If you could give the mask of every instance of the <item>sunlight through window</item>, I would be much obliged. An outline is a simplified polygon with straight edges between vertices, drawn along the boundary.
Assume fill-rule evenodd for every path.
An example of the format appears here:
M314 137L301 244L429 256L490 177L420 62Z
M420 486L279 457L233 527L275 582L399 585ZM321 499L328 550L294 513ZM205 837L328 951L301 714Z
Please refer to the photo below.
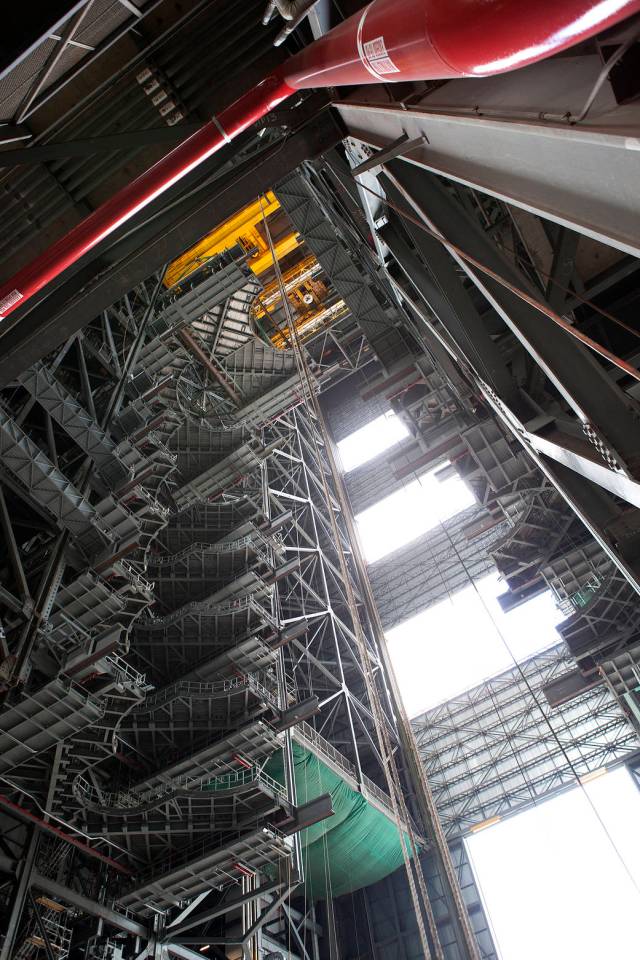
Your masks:
M413 717L513 666L510 650L519 662L537 652L560 641L555 628L565 617L557 608L551 593L546 592L507 613L502 611L496 596L504 592L504 585L496 572L477 582L478 591L471 585L388 631L387 636L391 657L407 712ZM509 650L496 630L492 617L497 621ZM483 598L491 612L491 618L483 603Z
M465 841L491 921L502 960L569 960L598 960L638 956L637 918L640 912L640 833L630 828L640 820L640 794L626 769L618 769L585 785L599 816L595 814L582 789L576 788L469 837Z
M349 472L374 458L409 435L407 428L401 419L392 412L388 412L372 421L337 444L341 462L345 473Z
M366 561L372 563L410 542L434 527L475 503L473 495L461 479L454 477L440 482L432 472L423 475L356 516L357 526Z

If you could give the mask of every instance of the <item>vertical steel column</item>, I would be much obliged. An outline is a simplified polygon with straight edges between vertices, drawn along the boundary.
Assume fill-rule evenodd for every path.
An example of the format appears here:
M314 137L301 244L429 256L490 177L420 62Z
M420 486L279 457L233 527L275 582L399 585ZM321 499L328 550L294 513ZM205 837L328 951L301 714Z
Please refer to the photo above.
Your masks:
M33 827L28 840L26 853L21 862L19 878L15 891L4 941L0 955L0 960L14 960L16 939L18 934L24 906L30 887L33 868L39 840L39 832Z
M467 346L469 360L478 372L503 399L518 408L522 402L514 380L498 347L492 338L463 284L453 260L440 243L409 222L402 222L398 215L390 211L389 224L378 231L412 286L456 342ZM390 200L401 201L401 194L390 186L387 192ZM402 232L403 228L407 231L421 257L411 249Z
M304 480L304 487L308 499L312 530L317 549L323 592L329 618L334 651L342 688L341 696L344 700L355 761L359 777L363 777L359 750L356 736L351 704L347 690L345 673L332 606L331 594L329 589L324 552L321 547L321 542L312 494L312 488L309 473L308 455L301 440L299 419L302 415L303 407L294 410L292 414L296 429L298 448L301 461ZM311 430L315 429L312 422L309 426ZM320 463L318 468L323 469Z
M295 779L295 769L291 729L286 729L284 736L284 768L287 796L291 804L295 806L297 802L297 795ZM284 712L288 707L287 682L284 657L284 651L282 647L278 652L276 664L279 702L280 709ZM260 464L260 472L262 499L262 509L267 520L271 520L272 514L269 493L268 468L268 459ZM304 862L300 837L299 833L294 833L294 862L300 881L304 883ZM277 580L274 585L271 606L271 614L282 629L280 616L279 587ZM269 555L275 566L273 551L269 546Z
M397 683L384 632L378 613L352 517L347 514L345 519L366 612L371 626L375 642L384 667L384 674L388 687L388 692L397 725L399 743L406 768L406 775L413 789L418 809L429 839L434 842L433 851L451 908L451 916L460 948L467 960L480 960L479 949L457 879L451 856L430 787L420 758L415 740Z
M18 585L20 596L23 602L30 601L30 594L14 533L7 507L3 489L0 484L0 521L4 534L11 562Z

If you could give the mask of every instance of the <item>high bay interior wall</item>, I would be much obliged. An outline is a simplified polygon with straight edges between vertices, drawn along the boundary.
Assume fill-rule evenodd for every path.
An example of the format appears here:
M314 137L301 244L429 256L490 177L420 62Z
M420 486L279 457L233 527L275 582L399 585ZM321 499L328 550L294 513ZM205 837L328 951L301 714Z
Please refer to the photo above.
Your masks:
M575 684L575 653L565 640L528 660L426 712L413 721L414 732L433 787L446 834L452 841L489 820L513 814L575 784L575 779L634 760L638 747L637 726L628 691L635 687L632 668L633 646L622 641L620 654L608 661L604 656L587 684ZM497 511L477 503L369 566L369 574L382 620L389 629L466 588L489 573L499 572L508 584L504 563L525 560L521 567L531 584L531 590L505 592L500 599L505 610L543 590L551 590L567 619L557 629L566 638L589 618L596 618L598 594L603 603L604 584L587 585L587 557L596 551L587 541L579 552L572 537L558 536L559 547L569 552L544 568L541 549L554 549L549 534L561 532L557 511L547 510L545 497L529 502L530 490L501 500L507 509ZM347 382L332 389L326 396L327 413L335 437L340 440L393 409L409 428L407 437L388 450L346 474L345 483L356 515L429 469L438 469L450 459L474 491L491 482L486 463L493 469L508 448L503 435L496 431L491 448L477 444L477 432L460 433L457 423L449 426L450 440L440 414L445 404L430 404L438 413L435 428L423 396L412 408L404 390L391 387L391 400L368 378L372 368L361 372L357 394L353 398L353 385ZM607 602L606 611L621 618L610 637L638 613L633 598L626 607ZM586 590L571 589L576 581L545 576L545 568L581 577ZM426 650L452 641L429 633L423 641ZM602 640L607 636L599 620L592 634ZM454 456L465 442L469 444L464 458ZM566 736L571 744L570 756L562 750ZM421 444L427 447L426 457L417 457ZM495 424L483 424L485 438ZM628 670L626 685L621 670Z
M435 236L443 237L635 366L638 254L632 152L622 147L638 135L632 46L583 111L605 59L633 38L633 23L577 52L504 78L378 87L332 98L315 93L274 114L92 253L15 323L0 326L0 407L2 562L1 859L5 957L198 957L203 944L211 956L414 957L421 948L403 871L341 898L328 889L315 904L295 886L300 833L329 817L330 797L297 796L293 777L270 777L264 760L301 749L387 821L393 820L330 514L335 513L358 601L364 596L327 462L324 433L305 396L293 354L255 338L248 314L262 283L247 266L247 250L235 246L210 261L180 291L164 292L163 267L270 188L349 314L305 342L313 390L318 391L336 440L391 405L411 429L402 447L346 479L353 510L363 509L422 471L450 461L476 495L476 508L369 571L385 628L496 567L505 579L505 609L551 586L566 610L561 647L528 666L589 771L633 751L637 713L637 382L619 366L591 356L562 330ZM148 2L138 13L94 0L67 36L64 25L3 78L0 92L12 142L4 142L3 280L199 124L280 60L275 23L261 29L262 4ZM495 953L460 837L470 826L570 782L567 770L546 755L526 770L525 784L506 777L483 794L471 781L498 765L465 738L467 777L450 763L456 726L512 725L545 748L526 695L510 675L491 688L472 692L415 723L481 956ZM438 933L434 956L468 957L452 885L414 799L409 755L399 747L400 772L425 845L422 857ZM393 692L362 603L359 608L389 728L396 743Z

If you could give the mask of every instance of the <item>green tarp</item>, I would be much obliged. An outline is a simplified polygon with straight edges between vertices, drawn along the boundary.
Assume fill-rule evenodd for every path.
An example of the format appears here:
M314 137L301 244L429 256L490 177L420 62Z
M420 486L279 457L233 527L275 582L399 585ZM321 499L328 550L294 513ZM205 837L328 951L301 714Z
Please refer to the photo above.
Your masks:
M372 805L312 753L295 743L293 747L297 801L302 804L324 793L331 794L334 815L301 832L306 884L309 897L315 900L348 893L375 882L396 870L403 862L399 833L394 822ZM265 772L284 784L283 753L279 750L266 764Z

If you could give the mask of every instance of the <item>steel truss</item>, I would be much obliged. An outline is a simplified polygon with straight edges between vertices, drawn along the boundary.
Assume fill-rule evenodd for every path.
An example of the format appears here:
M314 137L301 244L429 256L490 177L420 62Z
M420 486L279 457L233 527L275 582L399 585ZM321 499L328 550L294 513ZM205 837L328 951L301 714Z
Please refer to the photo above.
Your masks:
M637 747L636 734L607 688L599 686L552 710L546 701L542 688L564 673L573 661L564 644L559 644L513 668L425 713L412 722L421 755L432 785L445 831L451 840L457 839L482 823L516 813L576 784L576 778L622 763Z
M406 764L390 695L336 490L332 487L323 438L288 351L276 351L250 337L247 314L257 283L237 250L212 263L171 296L159 295L156 276L105 308L105 289L117 289L112 262L84 291L84 275L67 280L64 330L78 330L91 302L101 314L54 354L13 381L1 396L2 492L0 515L5 540L0 675L7 683L7 707L0 719L9 809L22 834L3 852L14 889L10 922L2 958L54 938L55 916L72 907L144 942L152 955L198 956L189 945L246 946L257 937L276 952L290 936L301 958L316 950L321 928L309 911L295 911L288 898L297 879L296 831L327 814L327 804L298 806L291 776L291 739L314 752L385 813L391 811L349 601L351 580L392 742ZM320 391L368 366L370 396L381 390L412 430L405 461L391 466L392 482L449 459L477 496L472 538L455 522L424 542L414 562L441 573L442 590L422 591L424 606L486 569L490 550L509 587L507 606L550 584L571 610L562 633L592 688L553 713L572 764L537 715L542 708L507 674L431 714L430 770L452 839L480 820L503 815L625 755L631 734L607 690L632 707L636 674L637 502L636 398L556 330L541 340L540 317L451 254L451 247L418 231L391 205L412 211L513 279L586 325L576 300L545 283L546 274L581 293L575 268L577 244L564 226L580 227L576 193L567 190L547 229L522 210L545 210L533 174L519 199L510 178L500 195L479 180L474 154L461 174L456 130L472 131L474 148L499 169L499 149L486 153L487 136L522 147L522 122L468 120L423 108L351 104L340 107L355 137L347 147L353 166L372 159L366 144L388 147L396 123L431 124L446 141L435 177L431 145L411 157L368 166L356 185L337 153L286 178L276 189L284 207L350 310L350 316L307 343L313 390ZM31 165L10 179L22 196L45 197L39 229L78 204L110 174L110 159L57 158L54 172ZM139 237L151 238L159 263L204 232L211 217L196 191L180 209L182 235L165 213L120 247L119 257L134 249L133 277L144 275ZM168 85L181 111L193 46L202 51L212 30L195 37L187 14L178 21L175 50L154 53L147 69ZM96 113L102 124L116 102L141 124L153 109L142 87L130 89L128 63L113 90L101 89ZM532 683L554 683L570 663L564 646L530 661ZM399 913L393 936L369 923L369 947L409 957L412 947ZM450 891L428 866L444 947L454 952ZM628 250L627 214L615 224L603 209L594 233ZM316 153L339 138L329 129L289 140L297 163L308 139ZM13 369L15 345L44 321L38 305L22 332L12 331L4 369ZM263 763L285 746L286 784L269 779ZM0 241L13 247L32 239L32 227L15 236L13 211ZM561 155L576 135L555 136L559 149L548 172L560 183ZM334 905L328 904L321 923L336 953ZM220 61L192 83L201 93L225 66ZM205 5L193 21L230 31ZM498 732L494 750L480 743L479 723ZM542 142L549 132L539 116L526 133ZM518 742L518 774L503 766ZM564 502L570 501L592 536L576 525ZM94 940L93 953L106 958L113 945ZM76 116L69 133L92 133ZM29 881L50 903L27 897ZM618 149L617 170L624 176L629 161ZM262 152L271 176L276 152ZM364 912L380 908L367 892ZM630 267L613 263L618 278ZM417 577L406 595L422 590ZM614 204L618 179L606 197Z
M635 510L624 510L626 521L636 525L635 458L635 401L600 364L550 322L542 321L549 335L544 345L539 341L530 307L473 266L455 250L461 249L540 301L550 295L563 306L572 296L565 283L580 285L575 268L575 248L560 251L566 234L502 201L470 188L487 189L486 185L457 175L454 166L436 168L448 181L436 177L422 147L409 159L394 159L362 175L361 194L370 196L365 208L397 293L462 365L484 395L490 411L512 431L637 590L636 559L633 548L612 545L611 533L622 520L621 511L612 494L627 500ZM380 147L397 108L352 103L340 106L354 136L350 142L353 167L374 155L371 146ZM531 148L521 122L479 120L436 110L429 119L455 138L462 130L485 134L494 123L513 142ZM527 205L547 181L536 177L521 185L528 197L504 198ZM594 376L604 384L597 393L598 409L583 388ZM557 209L533 203L526 208L554 219ZM561 263L565 263L563 298L556 287ZM466 287L450 268L455 261L468 279ZM468 281L484 298L481 305L469 297ZM554 260L541 266L542 247L550 247ZM538 70L540 82L555 68L549 63ZM562 394L560 407L552 396L545 380ZM523 371L526 379L514 382L513 370ZM601 235L602 240L616 245L612 232ZM554 167L553 178L561 176L562 164ZM514 358L515 366L507 367L507 353ZM416 122L420 125L421 109L415 110ZM495 352L497 336L504 348ZM625 343L622 352L634 349L631 343ZM539 247L534 240L537 235L545 239ZM625 421L628 425L624 438L620 427ZM582 248L594 242L580 238ZM505 235L502 223L514 228ZM544 136L542 123L535 132Z
M178 295L159 295L157 276L136 289L5 391L3 409L14 437L22 431L46 469L60 502L74 479L89 522L102 533L94 545L69 522L34 475L15 465L15 484L4 484L11 504L40 505L61 529L13 539L14 592L7 595L5 668L9 678L24 636L31 638L20 690L11 691L0 729L10 748L4 753L9 816L34 828L24 840L24 883L15 888L4 952L32 947L33 931L56 921L27 896L29 881L55 915L74 907L128 935L135 929L176 951L168 924L178 908L211 896L227 938L239 943L255 939L269 916L288 917L283 904L299 881L296 832L331 812L327 796L298 806L290 769L284 786L267 775L263 764L278 749L291 761L291 737L314 753L388 817L393 817L339 557L344 552L393 744L397 744L392 703L366 614L337 493L324 494L328 468L322 433L307 404L290 354L248 338L231 349L222 325L248 308L255 284L238 261L223 257ZM335 383L371 362L371 349L351 316L307 342L314 391ZM237 896L250 895L249 874L267 891L243 914ZM53 542L57 560L39 588L36 575ZM95 941L96 956L107 957L109 942ZM15 532L8 506L2 517L7 530ZM220 382L234 402L220 404ZM33 619L31 596L44 596ZM339 544L335 538L330 512L337 516ZM278 941L277 923L264 942Z
M598 576L581 574L573 593L590 600L589 610L570 608L561 631L579 660L579 672L567 677L552 703L602 681L605 660L638 640L631 609L637 605L638 581L637 400L635 382L623 378L496 279L473 265L476 261L537 302L571 314L577 328L595 330L600 342L608 342L613 330L588 297L623 289L637 262L590 239L621 247L613 229L615 198L609 195L601 209L603 230L572 233L559 215L560 195L551 207L538 202L549 183L532 172L518 196L501 195L473 176L459 176L461 163L473 167L475 159L458 155L460 133L482 137L494 128L519 148L530 149L530 133L545 139L552 127L543 120L524 132L519 108L489 122L458 110L375 103L344 102L339 106L350 132L346 153L354 174L333 154L294 182L288 200L296 217L315 231L319 254L332 255L334 246L318 208L330 209L340 237L362 233L363 212L376 247L373 262L385 267L380 282L396 309L404 312L402 326L408 351L426 350L455 392L463 423L446 422L449 407L440 402L444 423L415 416L415 396L383 356L380 387L405 419L418 445L412 462L398 466L388 485L393 489L399 477L435 465L444 452L495 520L504 519L504 536L490 551L509 588L500 600L506 610L555 583L554 567L572 568L572 556L597 551L616 567ZM432 148L406 134L390 145L389 133L407 111L412 131L439 130L449 154L434 166ZM374 502L376 486L389 472L371 465L351 481L356 501ZM624 334L615 337L618 355L637 366L636 340ZM412 595L421 593L418 580L392 607L386 623L392 624L396 608L417 609ZM402 569L407 553L380 567L388 600L388 572ZM549 94L545 79L557 68L548 63L537 68L537 84ZM558 183L567 170L553 156L552 183ZM588 63L572 64L584 83ZM597 152L606 150L608 141L597 132ZM425 91L425 102L438 104L438 94ZM568 149L572 138L564 133L557 146ZM611 266L599 274L596 264L601 257ZM372 254L365 244L362 262L371 264ZM490 157L497 170L501 158L498 151ZM623 698L620 703L633 719L633 710ZM621 295L620 310L625 308L630 296ZM457 549L462 567L472 566ZM603 390L590 391L596 381Z

